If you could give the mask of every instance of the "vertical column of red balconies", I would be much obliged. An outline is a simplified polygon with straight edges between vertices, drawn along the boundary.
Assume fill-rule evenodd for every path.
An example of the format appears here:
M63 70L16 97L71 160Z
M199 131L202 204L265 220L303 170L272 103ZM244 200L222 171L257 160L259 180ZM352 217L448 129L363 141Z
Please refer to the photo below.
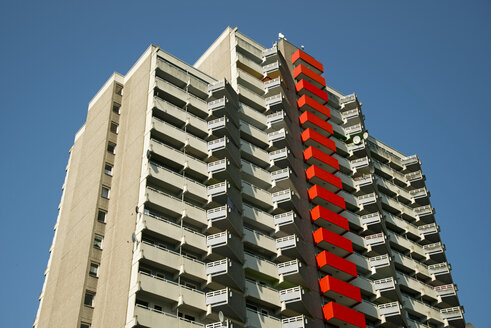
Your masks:
M362 301L359 288L348 283L357 276L356 265L345 258L353 253L351 241L343 236L349 229L348 221L340 213L346 209L345 200L336 193L342 189L341 179L333 174L340 169L338 161L330 155L336 152L335 143L327 137L333 134L333 127L328 121L331 116L329 108L324 105L328 103L328 95L324 89L326 85L323 76L323 65L312 57L301 50L297 50L292 56L292 63L295 67L293 74L296 81L297 107L302 113L299 117L299 123L304 129L301 137L305 147L303 155L305 161L309 166L305 171L307 180L312 184L308 191L309 199L313 207L310 212L312 221L318 229L313 232L314 245L322 250L316 257L318 270L327 274L319 280L320 292L332 301L323 306L324 320L334 325L366 328L365 315L351 308Z

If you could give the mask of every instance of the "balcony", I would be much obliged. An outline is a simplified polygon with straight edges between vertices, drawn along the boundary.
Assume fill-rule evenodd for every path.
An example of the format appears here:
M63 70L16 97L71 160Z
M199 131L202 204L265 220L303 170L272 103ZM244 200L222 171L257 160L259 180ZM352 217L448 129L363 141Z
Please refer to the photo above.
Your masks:
M383 323L390 322L396 324L402 324L403 322L401 315L401 305L397 301L395 302L387 303L379 305L378 306L378 311Z
M379 212L374 212L376 213L372 213L364 215L360 217L361 223L365 226L379 225L381 222L381 216Z
M296 66L293 72L293 77L298 81L303 79L304 80L310 83L320 89L324 88L326 85L325 79L323 77L307 67L301 64L297 66Z
M434 211L434 210L431 205L427 205L425 206L417 207L413 209L416 217L422 220L429 220L433 217Z
M311 98L322 105L325 105L328 101L328 96L326 92L320 89L314 85L310 83L305 80L300 80L300 81L296 83L295 87L298 97L305 95Z
M355 264L345 259L335 255L326 251L323 251L317 255L316 258L317 265L320 270L329 274L338 279L344 281L348 281L358 276L356 266Z
M361 143L355 144L354 142L352 143L346 144L347 151L348 151L350 156L351 156L355 155L359 157L362 156L366 156L366 146L364 141L359 142Z
M154 113L158 115L158 117L162 118L166 121L176 126L183 126L187 124L187 131L195 134L200 137L205 138L207 134L207 122L203 119L181 108L174 105L154 95L153 100L153 109Z
M445 284L448 284L452 282L452 278L450 274L451 267L448 263L444 262L442 263L434 264L427 267L429 273L432 277L432 281L439 281Z
M198 226L205 226L208 224L205 220L206 216L205 211L201 208L193 205L171 195L165 193L153 188L147 187L146 192L146 202L152 203L154 207L164 214L167 214L173 217L180 217L186 220L191 221Z
M171 271L178 273L183 276L188 277L201 282L206 282L205 264L200 261L180 254L171 250L145 242L141 242L138 246L136 253L139 260L144 259L147 261Z
M303 248L304 245L300 244L299 238L295 235L287 236L275 239L275 246L277 250L277 256L280 258L286 257L291 259L296 258L304 258L305 254L302 253Z
M206 102L202 99L191 94L186 92L185 90L163 79L156 76L155 81L155 85L158 90L156 92L159 97L168 101L178 107L182 107L186 106L192 113L199 116L206 115Z
M325 229L321 227L316 230L313 234L314 244L322 249L326 250L335 255L343 258L353 253L353 249L352 242L348 239L335 233Z
M270 173L270 178L272 185L273 190L280 188L281 189L287 188L289 185L290 181L284 181L290 179L292 172L291 170L288 166L287 168L276 170Z
M353 92L353 94L348 95L340 98L339 102L341 106L341 111L347 111L358 107L358 101L356 96Z
M241 196L239 191L227 181L217 183L206 187L206 193L208 197L208 207L214 207L219 206L225 204L230 201L236 208L241 208L242 202Z
M374 211L378 209L377 205L376 204L377 200L377 196L376 193L369 193L371 194L367 194L360 196L356 197L357 205L358 207L364 210L370 211Z
M322 307L324 319L328 324L338 327L355 328L366 328L365 317L362 313L349 308L343 306L334 302L330 302Z
M371 267L372 275L372 279L377 279L381 278L390 274L390 260L389 255L386 254L378 256L368 258L370 269Z
M262 70L263 76L264 77L276 78L280 76L280 67L281 65L279 61L278 61L262 66Z
M282 328L281 321L281 320L271 315L252 310L248 308L246 312L247 312L247 324L251 327L265 327L278 328Z
M222 257L226 257L231 258L243 264L243 246L241 240L227 231L226 231L206 236L206 245L208 248L207 255L211 260L216 260L222 259Z
M356 124L351 126L343 128L345 136L348 137L352 135L358 134L362 132L363 130L363 128L361 124Z
M389 291L395 290L395 282L393 278L391 277L387 278L386 278L375 280L373 282L374 287L377 292L381 293Z
M370 173L369 164L370 162L367 156L362 158L356 159L351 161L350 164L350 168L357 173L365 174L369 174Z
M457 295L457 286L453 284L445 284L447 285L442 285L433 287L435 293L439 299L440 302L444 302L452 306L457 306L459 303Z
M357 190L362 190L363 187L369 186L373 184L373 176L370 174L366 174L368 175L363 175L355 178L353 179L353 183Z
M208 179L207 183L215 183L226 180L233 182L236 187L240 186L240 174L239 170L235 165L231 164L230 160L226 159L222 159L220 160L214 161L207 164Z
M289 189L285 189L287 190L282 190L271 194L271 198L273 206L273 211L280 210L289 211L295 209L296 209L296 205L298 201L298 199L293 191Z
M369 252L384 253L386 249L386 238L384 234L385 233L376 233L378 234L369 235L364 237L365 244L369 251Z
M281 88L283 82L282 81L281 77L278 77L276 78L264 81L263 84L263 89L264 89L266 94L270 93L276 89Z
M244 199L253 204L261 209L265 211L270 211L273 209L273 205L271 195L269 192L243 180L242 183L242 194Z
M348 110L341 113L341 117L344 122L346 122L350 119L357 118L360 116L360 112L358 108L353 108L355 109Z
M237 167L240 167L240 152L236 145L226 136L211 141L209 141L207 145L208 153L208 160L217 160L225 158L225 157L232 161Z
M458 306L456 307L448 308L440 310L441 316L445 323L445 327L450 325L453 327L464 327L465 323L463 313L464 313L463 308L463 307Z
M262 149L248 142L243 141L241 144L240 149L242 157L248 161L256 165L264 168L270 165L270 158L268 153Z
M333 133L333 128L331 124L325 121L311 113L306 111L299 116L299 121L301 126L305 129L309 128L322 135L327 137Z
M326 276L319 280L320 290L323 295L333 300L339 304L347 307L351 307L361 302L362 302L361 293L359 288L354 286L351 284L335 278L331 276Z
M445 260L445 256L444 254L445 246L440 242L436 242L438 243L427 244L429 245L424 245L423 248L424 253L432 259L438 262Z
M150 139L149 150L151 152L151 156L170 162L181 169L183 169L194 172L199 176L206 178L207 174L207 165L205 162L183 153L183 152L176 149L154 139Z
M219 118L225 116L229 118L236 126L239 126L239 117L237 109L232 103L232 102L228 100L226 96L222 96L224 97L214 100L207 102L207 111L208 117L213 118Z
M308 190L309 200L313 203L317 205L321 205L323 207L336 213L338 213L346 209L345 199L337 194L336 194L317 185L315 185Z
M412 172L405 175L405 180L406 178L408 186L410 185L417 188L421 188L424 187L424 182L425 178L421 171L415 171L417 172Z
M233 141L236 145L240 145L240 134L239 130L236 125L233 124L228 117L224 116L217 119L212 120L208 121L207 125L209 133L208 138L212 135L216 138L220 138L227 137Z
M256 76L253 75L239 68L238 70L237 68L237 83L243 86L257 94L262 96L264 93L264 86L262 80Z
M228 288L224 289L206 293L205 302L207 306L207 316L211 316L212 312L217 312L222 311L225 316L234 319L244 322L246 318L245 307L245 298L241 295L234 292Z
M267 115L266 118L266 123L269 129L273 128L276 124L282 123L285 121L286 113L282 110L281 110L271 114Z
M282 129L268 133L267 135L267 139L269 144L269 147L281 148L287 146L288 144L287 140L288 132L286 129L282 128Z
M305 112L309 112L313 114L321 119L325 121L329 120L331 117L331 112L329 108L311 98L306 95L302 95L297 101L297 107L300 111Z
M344 233L349 230L348 220L344 217L338 214L323 207L318 205L318 206L314 207L310 212L312 222L319 226L329 230L339 235Z
M264 100L266 108L266 111L275 111L282 110L285 106L285 101L286 101L282 93L279 94L267 97Z
M158 297L166 299L167 302L175 302L177 306L187 308L203 313L206 311L205 300L205 294L198 290L192 289L186 286L155 276L140 272L138 276L138 281L139 289L142 293L146 293L154 295Z
M281 304L281 311L286 314L290 313L292 316L296 313L311 315L314 303L313 296L309 293L305 291L302 287L299 286L291 288L285 289L279 291L279 297Z
M342 183L340 178L312 164L305 172L307 180L314 185L318 185L327 190L335 193L342 189L343 189Z
M241 236L243 233L243 221L239 213L235 211L230 207L228 205L224 205L207 210L206 217L208 222L207 231L213 233L218 233L219 231L228 230L233 231L236 235Z
M269 308L274 308L277 312L280 307L279 294L278 290L274 288L270 287L264 283L260 283L254 280L246 279L246 298L253 299L259 303L267 304Z
M266 49L262 51L262 59L263 63L265 63L269 60L276 57L278 53L278 50L276 45L273 46L273 47Z
M137 304L135 308L134 318L133 325L127 325L127 327L141 326L148 327L159 327L157 326L169 327L192 328L205 327L203 324L183 318L177 316L177 315L147 307Z
M292 234L299 233L298 227L300 223L300 219L297 216L292 210L288 212L275 215L274 214L275 234L276 236L280 236L286 234Z
M309 128L302 132L301 136L303 144L308 147L312 146L317 149L328 155L331 155L336 152L337 148L336 147L336 143L322 134L315 131Z
M293 161L293 156L290 151L286 146L285 148L269 152L268 156L270 165L273 168L277 168L281 169L288 165L291 165L292 159Z
M289 283L302 284L306 284L308 280L309 274L314 273L307 267L303 266L301 262L297 259L288 261L277 264L277 271L279 278L279 283L281 284L286 281Z
M439 226L434 223L430 223L432 224L428 224L421 226L418 227L418 233L426 240L433 242L437 242L439 239L438 233L439 231Z
M304 328L309 327L307 318L302 315L283 319L282 318L281 325L282 323L281 328Z
M323 72L323 65L312 57L303 51L299 49L293 54L291 59L294 66L303 65L318 74L322 74Z

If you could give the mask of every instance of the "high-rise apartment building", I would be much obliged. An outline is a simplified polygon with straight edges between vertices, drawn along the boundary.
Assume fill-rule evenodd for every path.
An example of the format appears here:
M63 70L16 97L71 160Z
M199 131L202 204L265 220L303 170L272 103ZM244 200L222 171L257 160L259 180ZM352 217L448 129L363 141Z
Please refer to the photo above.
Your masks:
M192 67L155 46L150 47L125 76L114 74L90 103L86 122L77 134L71 149L63 192L34 327L105 327L170 327L191 328L248 327L289 328L312 327L463 327L465 323L439 232L418 156L406 156L366 133L361 106L355 94L344 95L326 85L321 63L282 38L268 49L228 27Z

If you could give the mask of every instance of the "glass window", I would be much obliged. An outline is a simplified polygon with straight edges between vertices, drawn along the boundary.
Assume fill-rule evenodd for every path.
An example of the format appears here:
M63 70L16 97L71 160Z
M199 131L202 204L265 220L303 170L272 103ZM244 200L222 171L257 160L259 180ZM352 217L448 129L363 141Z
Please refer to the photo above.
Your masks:
M115 93L119 95L122 95L123 93L123 86L118 84L116 84L115 89Z
M119 127L117 123L113 122L111 122L110 131L115 134L118 134Z
M113 166L109 164L105 164L105 168L104 171L106 175L112 176L112 172Z
M117 114L119 115L120 113L121 105L116 103L113 103L113 107L112 109L113 113Z
M89 275L93 277L98 277L98 272L99 264L95 263L91 263L90 266L89 271Z
M103 211L104 210L99 210L98 213L97 220L98 222L105 223L106 222L106 218L107 212Z
M103 186L101 190L101 197L108 199L109 199L110 193L110 188Z
M90 324L86 323L81 323L80 328L89 328L92 326Z
M88 291L86 291L84 299L84 305L92 307L94 303L95 293Z
M116 144L112 143L108 143L107 150L109 153L114 154L115 154L115 150Z
M103 236L97 235L96 234L94 238L94 242L93 244L94 248L98 249L102 249L103 240Z

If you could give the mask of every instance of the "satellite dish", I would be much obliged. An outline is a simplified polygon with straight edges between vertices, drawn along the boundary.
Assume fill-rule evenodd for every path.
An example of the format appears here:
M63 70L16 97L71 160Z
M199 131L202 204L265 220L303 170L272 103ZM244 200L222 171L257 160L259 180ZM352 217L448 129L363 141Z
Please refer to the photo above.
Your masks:
M278 33L278 37L279 39L283 39L285 37L284 34L280 33Z
M363 134L363 139L366 139L364 140L368 139L369 134L367 134L369 133L365 131Z
M360 136L356 136L353 138L353 142L356 144L360 144L361 140Z
M151 159L151 154L150 150L147 150L146 155L147 159Z
M139 212L139 207L137 206L136 205L135 210L136 214L140 213Z
M132 233L131 238L133 243L135 243L137 241L135 233Z
M219 321L219 322L223 323L224 321L224 315L222 311L219 311L218 315Z

